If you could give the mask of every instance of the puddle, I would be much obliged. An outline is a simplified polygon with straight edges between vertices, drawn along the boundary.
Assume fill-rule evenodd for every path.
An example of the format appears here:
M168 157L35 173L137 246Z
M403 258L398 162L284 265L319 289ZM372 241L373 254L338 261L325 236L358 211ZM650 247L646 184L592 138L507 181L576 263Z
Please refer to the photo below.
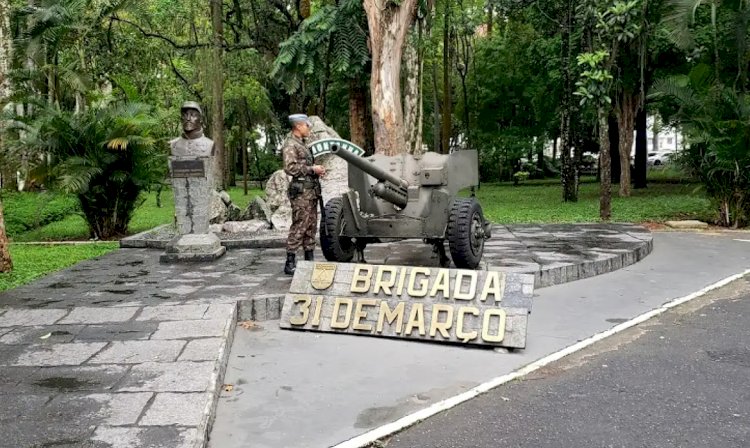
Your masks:
M606 319L606 322L618 324L626 322L629 319L621 318L608 318L610 319Z
M52 284L51 284L46 288L55 289L60 289L71 288L75 287L70 283L64 282L57 282Z
M76 378L64 377L52 377L35 382L34 384L41 387L63 391L71 391L80 389L83 387L92 385L92 383L87 381L82 381Z
M121 295L131 295L133 294L137 291L132 289L116 290L112 290L106 289L108 290L104 290L104 292Z

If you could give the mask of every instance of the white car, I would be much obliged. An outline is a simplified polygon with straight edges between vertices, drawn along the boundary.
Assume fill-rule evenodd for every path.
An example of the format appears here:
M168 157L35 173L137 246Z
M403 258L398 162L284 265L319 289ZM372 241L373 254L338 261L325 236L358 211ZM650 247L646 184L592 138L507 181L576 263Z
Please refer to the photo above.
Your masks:
M647 164L650 165L657 166L671 162L674 151L668 151L666 152L649 152L647 155Z

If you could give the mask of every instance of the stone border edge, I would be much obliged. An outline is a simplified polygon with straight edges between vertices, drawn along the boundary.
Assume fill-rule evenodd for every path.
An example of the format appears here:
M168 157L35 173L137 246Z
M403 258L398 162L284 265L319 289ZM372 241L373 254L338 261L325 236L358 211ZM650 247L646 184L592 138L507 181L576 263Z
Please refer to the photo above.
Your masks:
M535 288L542 288L570 282L600 275L618 270L634 264L642 260L653 251L653 237L635 248L601 260L589 261L576 264L573 263L548 269L542 269L534 273L535 279Z
M223 341L219 351L219 356L215 364L208 391L211 398L204 408L200 423L197 428L197 438L193 448L204 448L208 447L209 438L216 414L218 403L222 388L232 346L238 319L238 307L236 301L232 313L222 335Z

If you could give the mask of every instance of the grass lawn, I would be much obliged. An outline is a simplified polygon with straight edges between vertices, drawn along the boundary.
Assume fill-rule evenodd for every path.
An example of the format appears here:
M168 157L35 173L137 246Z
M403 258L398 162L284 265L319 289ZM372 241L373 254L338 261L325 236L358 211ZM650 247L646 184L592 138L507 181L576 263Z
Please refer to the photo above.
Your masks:
M593 222L599 221L599 185L595 183L582 183L580 187L579 201L575 203L566 203L562 201L562 189L559 183L555 184L538 183L518 186L507 185L483 184L476 194L482 206L486 218L496 223L560 223ZM671 219L709 219L711 214L709 201L700 190L696 191L698 185L686 183L651 183L647 189L633 190L630 198L622 198L618 196L618 186L614 185L612 191L612 222L631 222L664 221Z
M99 256L118 248L118 243L114 242L73 245L69 244L63 245L33 245L11 244L10 250L14 266L13 272L0 274L0 291L16 287L53 272L75 264L83 260Z

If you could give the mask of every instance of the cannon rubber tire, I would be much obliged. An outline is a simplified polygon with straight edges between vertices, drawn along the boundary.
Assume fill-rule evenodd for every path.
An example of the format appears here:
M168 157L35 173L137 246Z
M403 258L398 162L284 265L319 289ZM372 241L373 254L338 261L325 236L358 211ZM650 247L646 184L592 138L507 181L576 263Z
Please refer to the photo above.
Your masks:
M346 237L338 237L345 223L344 218L344 207L343 198L337 197L328 201L325 206L325 222L321 219L320 228L320 235L321 249L327 261L348 262L352 260L355 252L355 246L351 239Z
M446 233L452 259L457 268L464 269L475 269L481 261L484 245L484 238L476 236L477 226L483 229L484 220L481 205L473 198L457 198L452 202Z

